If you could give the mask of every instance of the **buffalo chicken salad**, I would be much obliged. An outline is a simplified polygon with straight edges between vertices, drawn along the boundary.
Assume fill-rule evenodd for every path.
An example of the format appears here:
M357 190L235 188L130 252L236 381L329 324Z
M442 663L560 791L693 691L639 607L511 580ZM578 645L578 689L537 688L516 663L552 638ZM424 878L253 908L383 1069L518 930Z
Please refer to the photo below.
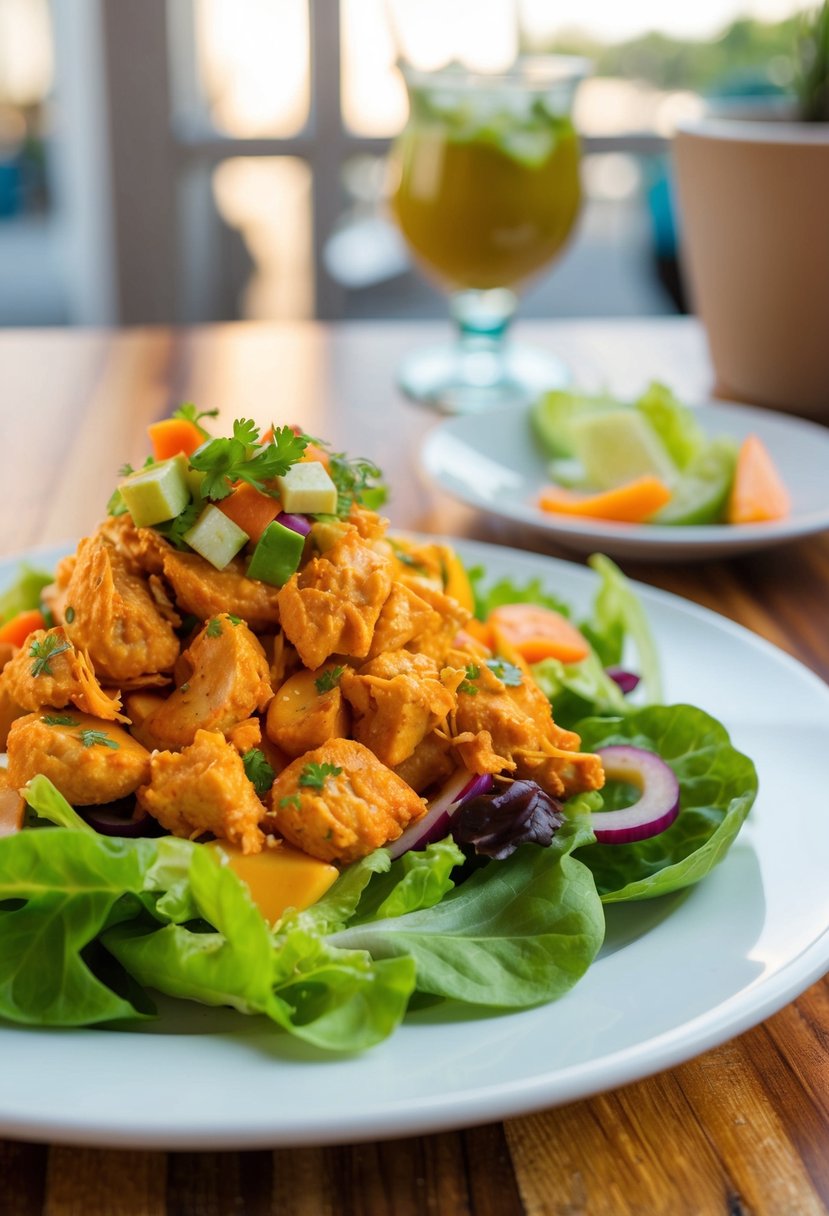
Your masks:
M103 523L50 573L25 567L0 600L0 872L0 1018L30 1026L135 1025L155 1015L153 992L259 1015L323 1050L360 1051L386 1038L413 1006L449 1000L500 1011L535 1006L564 996L592 964L603 942L607 904L660 896L698 881L726 854L753 802L758 784L752 762L733 748L723 725L694 705L661 705L658 659L642 608L622 573L605 557L593 558L598 586L590 618L579 621L540 579L519 585L464 566L448 542L389 534L380 469L286 425L263 430L241 418L227 437L210 435L206 416L189 405L149 429L153 453L139 471L124 466Z

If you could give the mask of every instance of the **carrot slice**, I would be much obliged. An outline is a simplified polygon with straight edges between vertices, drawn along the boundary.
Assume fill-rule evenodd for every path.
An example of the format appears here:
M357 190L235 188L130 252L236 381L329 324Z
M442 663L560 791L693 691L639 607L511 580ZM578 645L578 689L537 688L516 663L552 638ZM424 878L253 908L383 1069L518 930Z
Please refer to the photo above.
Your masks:
M738 455L733 484L726 511L726 519L729 524L741 524L771 521L783 518L788 515L791 509L790 495L778 472L766 447L756 435L750 435L742 443Z
M590 495L581 495L557 486L548 486L539 497L539 505L544 511L582 517L603 519L620 522L641 523L646 521L671 499L671 490L663 480L654 475L644 475L609 490Z
M189 457L204 441L204 437L198 426L186 419L170 418L152 424L147 428L155 459L161 461L175 456L181 453Z
M0 627L0 643L8 643L16 647L22 647L29 635L37 630L46 629L46 624L43 615L39 610L27 610L17 614Z
M497 651L509 658L508 650L513 650L528 663L539 662L546 658L554 658L564 663L574 663L585 659L589 653L589 646L584 637L568 619L553 610L530 604L509 604L494 609L486 622L491 628Z
M247 483L239 483L228 497L216 504L222 512L247 534L254 543L258 541L265 530L281 511L280 500L262 493Z

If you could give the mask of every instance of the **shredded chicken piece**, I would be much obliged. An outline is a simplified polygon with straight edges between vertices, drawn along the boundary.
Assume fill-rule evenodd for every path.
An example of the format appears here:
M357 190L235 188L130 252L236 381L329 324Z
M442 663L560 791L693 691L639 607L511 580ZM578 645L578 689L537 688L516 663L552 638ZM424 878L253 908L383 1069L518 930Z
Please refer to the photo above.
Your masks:
M193 742L180 753L155 752L150 759L149 781L138 789L138 802L168 830L178 837L193 838L208 832L239 846L245 854L261 852L264 839L258 825L263 813L263 807L246 775L240 755L221 733L198 729Z
M13 787L19 789L38 773L45 775L71 804L78 806L105 804L131 795L149 774L150 754L121 727L109 720L98 719L80 712L73 712L68 723L50 723L44 720L54 715L35 713L17 719L10 729L7 743L9 780Z
M432 731L423 738L409 757L395 768L395 772L418 793L447 779L455 770L458 764L453 760L451 748L452 741L448 735L441 731Z
M362 658L368 655L378 617L391 589L391 562L366 545L354 528L349 528L345 535L323 554L309 561L304 568L292 576L279 592L279 609L283 631L296 648L304 665L312 669L319 668L331 654Z
M76 561L67 589L67 604L73 608L72 620L65 623L67 634L75 645L88 653L99 679L116 683L136 677L171 670L179 651L179 644L171 624L163 617L153 599L146 581L133 571L127 559L116 549L98 535L80 541Z
M384 844L398 838L409 823L424 814L425 804L403 780L380 762L374 754L358 742L336 738L295 760L279 774L267 798L269 813L263 824L266 831L276 831L297 847L319 859L347 864L357 860ZM335 771L324 774L308 766L330 765Z
M63 708L71 704L80 710L101 719L128 721L120 712L121 702L117 694L111 696L104 692L97 680L87 655L71 642L64 627L58 626L47 631L39 630L32 633L22 648L4 670L5 687L12 700L30 713L45 707ZM48 657L41 661L37 656L39 651Z
M375 628L368 656L369 660L389 650L397 650L418 637L440 629L441 623L438 613L415 591L396 581L392 586L388 596L381 609Z
M242 620L234 624L228 615L212 617L182 656L189 672L186 680L133 731L150 748L177 751L192 743L198 730L216 731L225 734L259 710L264 710L272 696L267 660L262 646Z
M250 717L230 728L227 734L228 740L237 751L242 755L253 749L261 748L262 737L261 720L257 717Z
M426 654L439 663L445 662L448 653L454 644L459 629L471 619L471 613L454 599L422 582L413 582L407 577L404 581L406 585L415 590L418 596L427 602L433 610L433 617L428 627L416 636L407 644L407 648L415 653Z
M15 720L25 715L27 711L15 701L9 690L5 669L0 675L0 751L5 751L7 739L10 729Z
M599 756L579 752L580 737L555 725L549 702L525 669L520 686L505 686L485 664L481 665L469 691L459 688L455 727L457 752L471 771L495 772L510 769L519 777L534 780L552 796L570 796L581 791L601 788L604 782L603 768Z
M347 670L340 681L343 694L355 711L354 737L373 751L384 764L395 767L410 757L423 738L437 726L444 723L455 706L454 688L463 678L463 671L447 673L450 687L446 685L436 664L428 656L412 654L405 650L388 651L363 665L358 672Z

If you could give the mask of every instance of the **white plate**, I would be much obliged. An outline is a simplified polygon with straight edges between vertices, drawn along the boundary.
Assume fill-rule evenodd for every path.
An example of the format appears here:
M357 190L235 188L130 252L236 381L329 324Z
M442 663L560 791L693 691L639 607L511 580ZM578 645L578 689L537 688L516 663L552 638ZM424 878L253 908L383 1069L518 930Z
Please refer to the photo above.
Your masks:
M560 1002L531 1011L493 1016L440 1007L411 1016L389 1041L358 1058L325 1058L257 1020L180 1003L147 1031L32 1029L2 1025L3 1084L0 1088L0 1136L150 1148L231 1148L352 1141L422 1133L499 1119L584 1097L668 1068L737 1034L783 1006L829 968L829 821L822 806L829 783L829 689L805 668L745 630L677 597L640 587L662 653L669 699L697 702L726 721L737 746L757 760L762 793L727 860L695 889L659 900L608 909L608 937L600 956L581 982ZM537 576L580 610L587 610L596 583L592 572L567 563L483 545L459 544L462 555L492 572L522 580ZM9 561L0 567L0 582L12 572Z
M550 482L547 459L532 436L527 408L503 408L478 416L459 416L441 423L427 435L421 453L422 469L435 484L452 496L523 533L543 538L582 553L600 551L616 557L650 560L712 559L776 545L829 527L829 431L817 425L771 412L725 403L697 406L697 415L707 434L729 436L740 440L753 433L759 436L771 453L793 500L791 514L782 521L744 525L679 526L635 525L596 520L578 520L543 512L536 504L541 489Z

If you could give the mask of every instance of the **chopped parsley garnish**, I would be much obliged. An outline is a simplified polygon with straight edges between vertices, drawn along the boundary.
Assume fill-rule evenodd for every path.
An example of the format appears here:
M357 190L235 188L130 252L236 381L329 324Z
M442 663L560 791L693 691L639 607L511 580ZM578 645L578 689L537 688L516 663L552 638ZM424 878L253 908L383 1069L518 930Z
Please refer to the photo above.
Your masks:
M273 428L271 438L263 445L259 429L252 420L241 419L234 421L232 438L217 438L209 440L190 457L190 467L205 474L200 488L203 498L217 501L222 500L232 492L235 482L244 481L266 494L278 495L267 483L287 472L289 468L301 459L309 439L303 435L296 435L290 427Z
M298 780L298 786L322 790L327 776L337 776L343 771L340 767L326 763L309 763L304 766Z
M78 721L69 715L57 715L47 714L42 717L41 721L50 726L78 726Z
M75 616L75 610L73 606L70 605L66 607L64 615L65 621L68 625L74 622Z
M272 786L275 778L275 771L269 763L261 750L253 748L242 755L242 759L246 775L260 797L264 796Z
M242 618L232 613L225 613L226 617L234 627L242 623Z
M410 553L398 542L391 540L389 542L398 561L405 566L419 571L428 575L430 572L427 566L416 558Z
M477 695L478 691L477 687L470 682L480 677L480 667L474 664L467 664L465 670L466 674L466 678L459 686L458 691L471 695Z
M190 685L189 680L180 686L179 691L185 693L190 690Z
M215 638L221 636L223 631L220 618L214 616L208 623L206 629L206 633L208 637Z
M111 739L105 731L93 729L85 729L78 734L84 748L88 748L97 745L104 746L114 750L119 749L119 745L115 740Z
M519 668L513 664L505 660L496 658L486 660L486 665L496 678L500 680L503 684L509 687L518 687L522 682L523 678L523 674Z
M214 418L218 416L219 412L218 408L207 410L199 411L196 405L191 402L185 402L173 411L172 417L193 423L201 433L205 440L210 438L209 433L201 424L201 418Z
M291 806L298 810L301 810L301 802L299 794L294 794L281 797L278 804L280 808Z
M345 670L345 666L336 666L326 670L314 681L316 690L319 695L326 693L334 689L338 684Z
M68 641L61 642L57 635L49 634L41 641L32 642L28 653L34 660L31 669L32 676L37 677L41 675L53 676L50 660L60 654L71 649L73 645Z

